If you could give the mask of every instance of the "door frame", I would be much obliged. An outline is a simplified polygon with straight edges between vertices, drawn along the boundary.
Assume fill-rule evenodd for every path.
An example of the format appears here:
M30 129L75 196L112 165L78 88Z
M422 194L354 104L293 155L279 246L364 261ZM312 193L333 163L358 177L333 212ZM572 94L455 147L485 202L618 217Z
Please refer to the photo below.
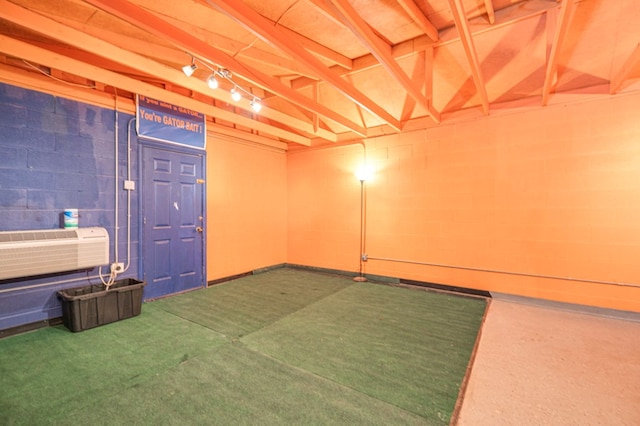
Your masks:
M207 233L206 172L206 150L197 149L177 144L169 144L138 137L138 158L139 162L138 173L138 180L140 190L138 212L138 268L140 277L146 281L147 272L144 267L144 239L145 235L144 212L143 206L145 197L144 166L143 162L145 149L153 149L166 151L179 154L185 154L199 156L201 160L202 174L202 179L204 180L201 200L203 221L202 243L202 260L200 263L202 270L202 286L194 289L207 288L206 262L207 256L206 249Z

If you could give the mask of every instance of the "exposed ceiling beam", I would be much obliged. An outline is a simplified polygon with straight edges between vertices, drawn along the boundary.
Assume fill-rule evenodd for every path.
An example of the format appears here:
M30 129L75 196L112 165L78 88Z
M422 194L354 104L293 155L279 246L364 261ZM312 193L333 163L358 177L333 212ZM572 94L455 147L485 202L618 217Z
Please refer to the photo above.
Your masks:
M172 16L173 9L166 11L160 8L154 8L153 13L162 19L182 29L195 35L199 35L201 39L205 36L204 41L219 48L233 56L244 57L248 57L249 59L258 60L262 57L272 57L278 62L284 61L285 59L262 49L254 48L246 49L246 46L239 46L240 43L236 40L226 37L219 32L212 31L201 23L197 26L189 23L190 20L188 14L183 13L178 16ZM339 65L347 69L351 69L351 59L313 40L293 31L289 30L288 34L309 51L337 65ZM278 26L277 22L271 21L274 26Z
M485 17L481 16L467 20L470 31L474 37L484 33L511 26L522 21L535 18L559 7L555 1L543 0L527 0L526 3L519 2L507 7L500 9L495 12L495 24L489 23ZM450 43L459 41L460 35L456 27L453 26L443 29L439 32L440 38L434 47L438 47Z
M348 29L341 15L333 8L323 0L309 0L315 7L327 17L333 21L337 25ZM367 24L372 32L383 41L388 44L392 43L382 34L374 28L367 23Z
M16 39L0 35L0 50L5 54L91 80L100 82L123 90L157 99L161 99L178 106L193 110L247 127L278 137L307 146L311 144L310 139L282 129L259 122L227 110L172 92L162 89L147 83L64 56Z
M422 92L421 85L416 85L392 56L392 50L391 46L382 41L370 28L364 20L355 10L347 0L327 0L330 4L340 15L347 26L356 36L372 53L392 77L395 80L407 91L410 96L425 108L436 123L440 123L440 113L436 111L431 102Z
M468 23L461 0L448 0L452 11L455 24L460 36L460 38L469 62L473 79L481 101L483 111L485 115L489 115L489 102L485 84L482 75L480 64Z
M37 14L50 18L51 20L77 30L93 37L107 42L124 49L153 58L161 58L165 61L180 63L189 58L184 51L172 46L166 46L137 38L124 34L111 31L104 28L81 23L71 19L38 11ZM10 3L5 0L0 0L3 8L0 13L7 12L6 8ZM40 31L45 31L45 28L41 28Z
M423 50L425 70L424 73L425 74L424 83L426 96L430 99L434 98L433 97L433 68L434 50L433 46L431 46L424 51Z
M319 96L319 87L317 83L316 83L312 85L312 92L313 100L317 102L318 102ZM313 123L314 129L318 129L320 124L319 121L317 114L313 114Z
M112 61L156 77L161 80L169 81L222 102L227 102L228 94L221 91L213 91L202 81L188 77L182 72L101 40L92 36L16 5L5 2L0 10L0 17L14 23L37 32L41 31L62 42ZM295 118L265 105L260 114L261 116L317 137L321 137L333 142L337 141L337 137L334 133L321 129L315 133L312 123ZM253 114L250 105L239 105L235 107Z
M276 69L285 74L297 74L310 76L305 69L289 59L255 47L246 48L247 46L220 34L215 34L188 23L183 22L171 17L162 17L169 22L208 43L214 45L226 53L253 63L263 64ZM89 25L67 18L43 13L43 15L61 23L131 51L151 57L179 63L187 58L184 51L175 47L169 47L123 34L114 32L101 27Z
M366 129L325 106L310 99L274 78L258 70L245 65L229 55L139 7L125 0L84 0L87 2L113 15L166 40L205 61L210 61L212 65L226 68L257 86L301 107L317 114L363 137L366 137Z
M437 41L439 37L438 30L424 14L416 4L414 0L396 0L403 9L422 30L432 41Z
M233 19L247 30L260 37L266 42L275 46L310 69L314 73L348 98L396 130L401 131L401 125L399 121L379 105L343 79L339 74L331 70L306 50L277 28L273 27L272 23L242 2L222 0L196 0L199 2L208 5Z
M220 33L214 33L210 31L175 18L154 13L162 19L171 24L193 35L203 41L218 48L231 56L281 69L285 73L295 73L310 76L309 74L305 74L305 69L289 59L261 49L241 43ZM342 64L342 58L333 58L335 63Z
M549 101L550 94L554 87L557 81L558 62L561 51L566 38L575 7L574 0L563 0L557 21L556 27L554 33L545 73L545 78L542 93L542 105L546 106Z
M486 12L487 12L487 17L489 21L490 25L495 23L495 13L493 5L492 0L484 0Z
M433 43L425 34L416 38L399 43L391 48L391 56L396 60L404 58L421 52L427 49ZM343 70L336 67L331 67L331 69L343 76L359 73L382 65L373 54L366 54L353 60L353 70ZM300 89L309 86L318 81L304 77L300 77L291 81L291 86L295 89Z
M469 21L470 32L475 36L499 29L515 23L541 15L558 7L556 3L545 0L529 0L526 10L519 5L510 6L496 12L496 20L494 25L489 25L485 18L476 18ZM453 27L440 31L440 39L436 42L432 42L427 36L423 35L397 44L392 47L392 55L396 60L416 54L430 48L436 48L440 46L460 41L459 32ZM348 71L333 67L331 68L343 76L364 71L381 65L372 54L366 54L353 60L353 69ZM291 88L300 89L314 84L318 80L301 77L291 81Z
M311 52L347 70L351 70L353 67L352 59L345 56L316 42L293 31L288 28L273 22L273 25L278 27L280 30L296 40L302 47Z
M632 72L634 70L640 65L640 42L635 48L633 52L625 62L621 69L617 72L611 80L610 87L610 93L613 94L617 93L621 88L624 82Z

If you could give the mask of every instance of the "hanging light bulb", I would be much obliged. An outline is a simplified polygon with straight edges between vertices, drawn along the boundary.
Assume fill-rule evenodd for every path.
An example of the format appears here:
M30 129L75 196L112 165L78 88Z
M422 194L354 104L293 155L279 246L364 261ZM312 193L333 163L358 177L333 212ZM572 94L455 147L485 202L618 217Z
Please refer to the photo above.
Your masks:
M207 82L208 86L213 90L217 89L219 87L219 83L216 77L214 72L208 79Z
M231 90L231 98L236 102L238 102L242 97L241 93L236 89L238 88L235 88Z
M197 65L195 63L195 59L192 59L192 63L181 68L183 69L184 74L190 77L195 71L197 69Z
M250 103L251 108L257 113L258 111L259 113L262 107L262 106L261 102L259 98L255 97Z

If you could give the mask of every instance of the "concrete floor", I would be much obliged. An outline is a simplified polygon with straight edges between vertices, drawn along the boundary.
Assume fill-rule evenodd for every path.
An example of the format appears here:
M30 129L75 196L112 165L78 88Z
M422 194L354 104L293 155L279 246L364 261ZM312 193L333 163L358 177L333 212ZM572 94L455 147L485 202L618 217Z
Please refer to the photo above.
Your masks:
M640 425L640 314L626 313L586 308L586 312L570 305L534 302L529 299L494 295L489 308L458 418L458 426L505 425Z

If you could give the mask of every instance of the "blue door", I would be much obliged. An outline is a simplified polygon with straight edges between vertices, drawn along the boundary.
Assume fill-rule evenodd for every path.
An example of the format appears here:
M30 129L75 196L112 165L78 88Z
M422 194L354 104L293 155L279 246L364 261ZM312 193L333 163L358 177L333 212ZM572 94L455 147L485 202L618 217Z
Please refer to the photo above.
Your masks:
M150 146L143 146L142 177L142 214L143 218L142 237L142 267L146 286L144 292L144 299L152 299L197 288L204 287L204 214L203 210L204 182L203 176L204 154L192 154L163 149Z

